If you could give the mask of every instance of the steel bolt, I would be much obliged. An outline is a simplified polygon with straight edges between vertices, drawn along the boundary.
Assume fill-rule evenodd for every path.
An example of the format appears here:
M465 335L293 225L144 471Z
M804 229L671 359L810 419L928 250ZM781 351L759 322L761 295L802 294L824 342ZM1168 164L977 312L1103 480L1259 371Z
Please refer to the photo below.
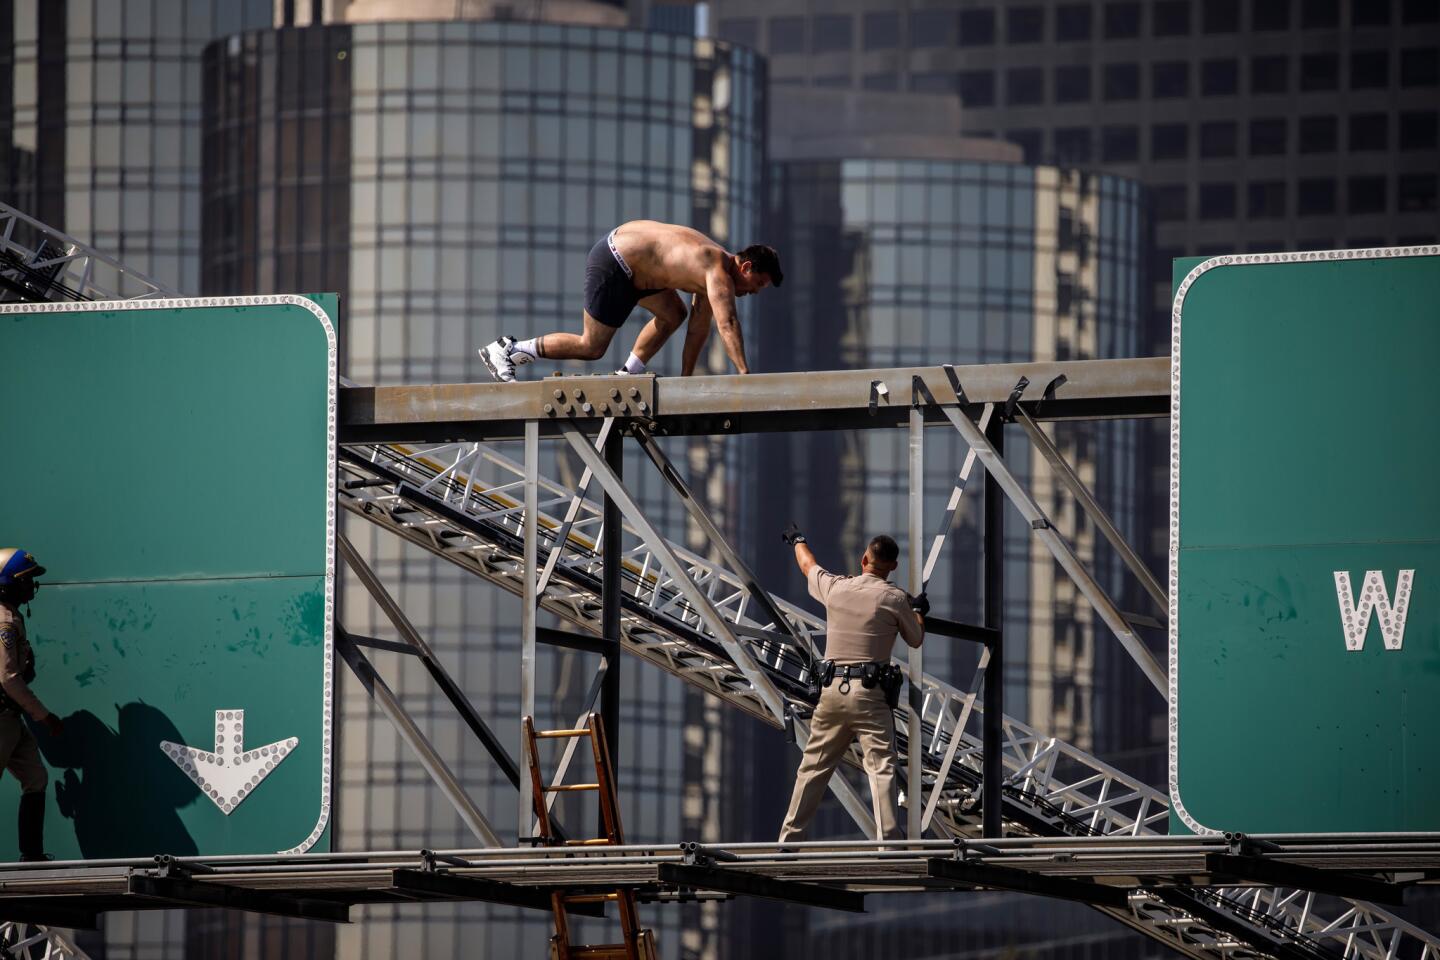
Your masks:
M640 393L639 389L635 387L631 387L629 390L629 394L632 399L640 399Z
M553 396L555 400L562 401L566 398L563 390L558 388L553 391Z
M593 413L593 406L588 402L582 404L581 409L586 415Z
M543 407L544 412L548 415L553 415L554 409L552 404L546 403Z
M580 401L584 399L584 394L582 390L577 388L572 391L572 395L576 401Z
M648 405L644 401L640 401L637 403L637 407L640 413L646 413L648 410Z
M610 392L611 399L615 401L620 401L622 396L620 390L617 388L612 388Z
M727 430L731 429L731 420L727 419L723 421L723 429Z
M609 412L609 403L602 402L600 406L601 413L608 414Z

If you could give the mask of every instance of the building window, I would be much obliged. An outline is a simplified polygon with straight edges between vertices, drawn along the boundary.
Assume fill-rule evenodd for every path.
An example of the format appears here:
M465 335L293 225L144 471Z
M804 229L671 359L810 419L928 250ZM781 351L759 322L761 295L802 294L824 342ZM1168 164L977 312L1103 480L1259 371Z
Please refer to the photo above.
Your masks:
M1187 205L1187 186L1183 184L1155 186L1151 191L1152 206L1157 222L1186 220L1188 214Z
M893 49L899 47L899 16L893 12L869 12L864 15L863 28L863 46L866 51Z
M1155 4L1153 12L1153 34L1158 37L1189 35L1190 31L1190 0L1161 0Z
M947 94L956 92L957 86L957 75L952 71L921 71L910 74L910 90L914 92Z
M1232 59L1205 60L1202 65L1202 93L1206 96L1228 96L1238 93L1238 62Z
M986 70L961 71L958 75L958 89L963 105L970 107L989 107L995 104L995 88L994 73Z
M1405 112L1400 114L1399 121L1400 136L1400 150L1420 150L1435 149L1440 138L1440 117L1433 111Z
M1091 40L1092 26L1092 8L1087 4L1065 4L1056 8L1056 39L1060 42L1082 42Z
M1384 50L1368 50L1352 52L1350 85L1352 89L1386 88L1389 84L1388 67L1388 52Z
M872 91L896 91L898 87L898 78L895 72L867 73L863 79L863 88Z
M1317 178L1309 178L1298 181L1297 200L1297 211L1300 216L1325 215L1333 214L1336 209L1336 185L1334 180Z
M1440 82L1440 51L1435 48L1412 48L1401 51L1400 82L1403 87L1435 86Z
M1104 71L1104 99L1109 101L1132 100L1138 98L1140 90L1140 69L1138 64L1133 63L1105 64Z
M852 18L847 15L821 15L815 17L813 21L812 52L819 53L850 51L852 44Z
M1184 123L1155 124L1151 129L1151 160L1164 160L1185 159L1188 154L1188 125Z
M1290 28L1290 7L1289 0L1271 0L1267 2L1262 1L1255 3L1252 10L1252 28L1256 31L1283 31Z
M956 21L955 15L952 11L940 10L911 11L909 21L909 42L911 48L930 48L954 45L955 40L954 32Z
M1351 177L1348 182L1348 212L1353 215L1383 213L1386 207L1386 181L1384 177L1367 176L1365 177Z
M1043 41L1044 9L1035 6L1007 8L1007 42L1011 44L1036 43Z
M1056 161L1062 165L1088 164L1092 160L1091 131L1087 126L1076 128L1058 128L1054 134Z
M1355 2L1352 7L1352 26L1389 26L1391 19L1391 0L1361 0L1361 2Z
M759 45L759 21L755 18L735 18L720 20L718 28L718 33L721 39L737 44L757 49Z
M1141 5L1137 2L1109 2L1104 7L1105 33L1106 39L1122 39L1138 37L1140 33L1141 13Z
M1247 216L1252 219L1280 218L1286 216L1286 190L1284 181L1262 181L1249 183L1247 190Z
M1021 147L1024 155L1024 163L1037 163L1042 149L1043 131L1034 129L1009 130L1004 136L1008 141Z
M1283 118L1257 118L1250 121L1250 155L1257 156L1282 155L1288 150L1287 120Z
M1384 113L1353 114L1349 121L1349 150L1353 152L1366 151L1382 151L1388 149L1388 115Z
M843 88L848 88L851 84L849 74L828 74L830 75L817 76L812 79L812 86L820 88L828 88L832 89Z
M1398 210L1402 212L1420 212L1435 211L1437 206L1437 180L1435 174L1403 174L1398 179L1398 191L1397 198Z
M1433 23L1440 22L1440 5L1431 0L1403 0L1402 20L1406 24Z
M1232 219L1236 217L1236 189L1235 184L1227 182L1203 183L1199 185L1199 218L1203 220Z
M1044 100L1043 69L1036 67L1012 68L1007 71L1007 104L1013 106L1022 106L1039 104Z
M1189 63L1185 61L1171 61L1152 63L1152 97L1159 99L1188 97Z
M767 49L770 55L804 53L804 19L800 17L779 17L768 20L768 40Z
M1237 123L1231 121L1212 121L1201 124L1199 132L1200 156L1207 159L1234 157L1238 149Z
M1338 26L1339 20L1339 0L1301 0L1301 25L1305 28L1332 28Z
M994 45L996 34L996 17L994 9L986 8L982 9L961 11L959 15L959 45L963 47Z
M1203 32L1208 34L1231 33L1238 31L1240 24L1240 0L1206 0L1202 5L1202 20Z
M1330 53L1302 55L1300 69L1300 90L1305 91L1326 91L1338 89L1339 59L1337 54Z
M1251 93L1260 94L1285 93L1288 89L1288 58L1284 56L1258 56L1251 59Z
M1327 115L1303 116L1299 122L1299 151L1304 154L1325 153L1335 152L1337 145L1337 122L1334 116Z
M1081 66L1068 66L1056 68L1054 77L1056 101L1063 103L1086 102L1091 99L1091 68L1087 65Z
M1107 126L1102 129L1102 161L1109 163L1128 163L1137 161L1139 152L1139 137L1138 128L1134 126Z

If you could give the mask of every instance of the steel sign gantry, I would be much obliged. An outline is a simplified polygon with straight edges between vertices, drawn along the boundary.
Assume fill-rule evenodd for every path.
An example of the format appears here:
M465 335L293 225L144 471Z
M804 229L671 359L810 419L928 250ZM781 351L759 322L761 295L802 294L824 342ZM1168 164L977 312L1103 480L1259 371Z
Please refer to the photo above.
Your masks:
M630 883L655 902L749 894L851 909L871 890L1014 889L1084 901L1188 957L1203 958L1291 957L1440 958L1440 940L1362 899L1395 900L1404 884L1440 879L1432 837L1179 838L1165 836L1170 807L1164 794L1001 713L990 689L979 699L986 663L1001 654L998 570L987 570L987 627L930 619L930 632L983 642L981 669L963 690L903 665L916 688L899 709L906 765L920 771L920 827L946 840L909 840L886 852L875 843L805 844L793 855L766 844L611 849L606 851L498 849L28 864L0 868L0 914L7 947L16 936L61 956L82 956L45 924L87 925L100 911L215 906L327 920L344 919L347 904L469 899L545 908L549 890L603 876L604 883ZM765 592L733 554L663 453L650 459L720 549L718 562L637 532L619 468L621 433L647 437L803 429L909 428L917 466L924 426L953 426L972 446L925 559L921 583L929 579L977 458L1002 483L986 483L985 515L994 521L1010 498L1036 532L1053 529L1003 465L1003 424L1017 422L1154 598L1158 588L1036 424L1047 420L1168 416L1168 360L1143 359L763 375L677 379L588 377L518 383L370 387L342 384L339 505L494 584L530 599L526 637L603 654L584 707L617 706L616 645L768 723L793 724L802 738L821 621ZM103 254L8 207L0 207L0 299L55 301L176 295ZM418 754L432 758L432 776L486 844L494 829L444 769L444 762L358 650L364 645L417 656L506 776L519 785L518 766L358 554L347 558L400 634L402 643L336 632L336 644ZM489 443L525 438L533 454L544 437L598 450L577 489L544 478L533 455L517 463ZM1080 584L1118 636L1152 620L1119 610ZM587 632L578 634L532 627L536 604ZM841 798L862 829L869 829L867 804L842 790ZM603 507L584 496L593 474L607 487ZM911 510L912 553L922 541L924 517ZM1047 543L1063 566L1068 548L1057 536ZM995 838L1002 812L1010 835Z

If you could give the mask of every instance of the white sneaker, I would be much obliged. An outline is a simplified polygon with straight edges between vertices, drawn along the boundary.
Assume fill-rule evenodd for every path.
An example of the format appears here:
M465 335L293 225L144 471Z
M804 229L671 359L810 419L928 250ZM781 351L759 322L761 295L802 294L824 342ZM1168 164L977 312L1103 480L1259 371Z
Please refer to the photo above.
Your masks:
M478 350L479 355L493 378L499 382L513 382L515 378L515 370L517 366L529 363L533 359L527 354L513 350L516 343L515 337L503 336L497 340Z

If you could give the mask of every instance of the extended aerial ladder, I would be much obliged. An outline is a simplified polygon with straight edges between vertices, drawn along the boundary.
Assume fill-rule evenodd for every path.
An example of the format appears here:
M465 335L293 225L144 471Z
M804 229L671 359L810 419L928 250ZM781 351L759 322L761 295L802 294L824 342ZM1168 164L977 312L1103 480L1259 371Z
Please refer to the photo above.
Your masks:
M480 442L411 445L356 442L341 448L340 505L415 545L517 595L533 595L541 607L588 632L603 637L601 528L606 510L584 496L589 476L596 476L610 497L624 505L623 600L619 634L625 650L767 723L804 730L812 667L824 625L800 608L769 596L738 560L653 441L645 448L716 546L722 561L708 559L661 539L586 434L569 430L563 437L588 468L578 490L537 475L533 457L521 463ZM1197 958L1440 957L1440 941L1371 904L1280 886L1134 890L1124 904L1095 907L1184 955ZM1078 749L1003 716L1003 807L1009 831L1045 836L1143 836L1165 833L1170 810L1165 795ZM921 805L924 827L946 837L974 837L981 825L983 707L976 682L964 691L924 673L911 675L915 694L896 711L902 763L915 741L923 796L913 791L907 802ZM103 274L133 283L121 296L164 297L172 292L71 238L0 205L7 289L26 299L57 301L115 295L94 278ZM530 526L544 566L538 582L526 583L526 526ZM869 829L868 811L835 777L843 802L862 829ZM543 497L527 515L522 492ZM958 408L940 411L960 429Z

